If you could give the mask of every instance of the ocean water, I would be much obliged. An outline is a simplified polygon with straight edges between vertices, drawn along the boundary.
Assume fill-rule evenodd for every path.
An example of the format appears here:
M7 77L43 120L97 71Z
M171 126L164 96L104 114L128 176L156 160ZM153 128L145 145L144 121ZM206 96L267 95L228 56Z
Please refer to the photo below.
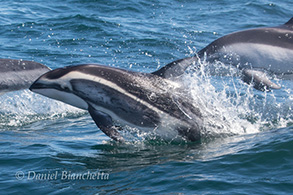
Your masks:
M33 93L27 90L9 93L0 96L0 194L150 194L293 194L293 123L292 108L293 102L292 81L281 80L276 82L282 85L282 89L264 93L255 90L235 77L203 75L196 77L188 73L183 80L189 88L196 104L200 106L205 118L204 124L207 128L200 143L172 143L155 139L147 139L143 136L131 139L126 145L112 141L99 130L86 112ZM194 55L198 51L214 40L228 33L249 28L275 26L285 23L293 16L293 4L290 0L278 1L237 1L233 0L213 1L168 0L152 1L141 0L113 1L115 0L15 1L1 1L0 12L0 58L32 60L43 63L53 69L73 64L96 63L142 72L151 72L174 60Z

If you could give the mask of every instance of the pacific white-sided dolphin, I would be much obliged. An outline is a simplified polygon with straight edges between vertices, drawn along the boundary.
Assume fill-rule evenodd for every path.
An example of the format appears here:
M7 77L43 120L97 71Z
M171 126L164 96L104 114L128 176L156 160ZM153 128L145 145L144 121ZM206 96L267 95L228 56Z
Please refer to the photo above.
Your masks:
M216 61L220 61L226 64L233 65L242 71L242 79L248 83L252 83L255 88L260 90L271 89L278 89L281 87L270 80L271 76L283 79L293 79L293 17L289 21L282 25L274 27L256 28L232 33L222 37L214 41L198 52L196 56L175 61L171 63L159 70L155 74L167 76L171 74L177 76L184 73L185 69L193 63L196 63L199 58L208 62L214 63Z
M50 70L48 67L42 64L36 62L30 61L21 60L5 59L0 59L0 94L7 92L23 89L25 89L29 88L34 81L41 75Z
M93 64L86 64L84 65L72 66L56 69L49 72L40 77L29 89L32 91L66 103L82 109L88 110L96 124L105 134L115 140L123 140L119 133L115 124L133 127L145 131L154 133L162 138L173 139L179 136L191 141L199 140L202 127L202 116L198 108L194 107L191 99L188 95L188 92L177 83L154 74L137 72Z
M54 70L47 73L40 77L29 89L35 92L56 99L88 111L99 128L107 135L115 140L123 140L116 128L115 123L123 125L127 125L141 130L155 132L164 137L164 134L171 134L175 137L179 135L191 141L195 141L199 139L203 120L200 110L193 105L190 96L178 82L171 81L176 77L182 75L189 66L197 62L198 58L204 58L210 62L217 60L227 60L241 70L243 74L243 80L248 83L253 83L255 88L262 90L272 88L277 89L280 87L268 79L268 72L283 77L292 75L293 43L293 18L285 24L277 27L253 29L230 34L218 39L200 51L197 56L187 58L175 61L158 70L153 73L141 73L98 65L92 64L65 67Z

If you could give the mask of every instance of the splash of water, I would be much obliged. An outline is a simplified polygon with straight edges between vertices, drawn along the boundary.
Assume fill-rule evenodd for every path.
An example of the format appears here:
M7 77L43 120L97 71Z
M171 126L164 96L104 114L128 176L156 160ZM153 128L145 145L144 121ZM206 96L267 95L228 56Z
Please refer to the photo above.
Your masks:
M260 131L276 128L280 128L288 126L292 123L292 103L293 95L291 91L290 85L284 84L287 81L275 81L284 86L281 90L277 90L269 92L261 92L246 84L240 79L238 69L232 66L228 66L220 63L214 64L211 71L211 66L204 61L199 61L200 65L199 71L197 66L196 71L192 71L194 67L191 68L188 74L184 75L183 82L190 89L193 100L193 104L200 109L203 115L204 129L205 129L202 133L203 137L237 134L247 134L256 133Z

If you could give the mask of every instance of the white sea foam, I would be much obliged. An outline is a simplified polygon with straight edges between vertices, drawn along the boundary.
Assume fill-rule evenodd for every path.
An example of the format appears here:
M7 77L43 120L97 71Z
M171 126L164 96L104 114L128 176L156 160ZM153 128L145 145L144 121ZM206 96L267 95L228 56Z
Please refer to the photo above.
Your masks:
M0 102L1 106L0 111L0 126L2 130L8 127L20 126L42 120L49 119L53 119L65 117L69 115L75 114L79 114L84 113L84 111L73 107L58 101L53 100L37 94L31 92L27 90L20 91L7 93L1 96L0 97Z

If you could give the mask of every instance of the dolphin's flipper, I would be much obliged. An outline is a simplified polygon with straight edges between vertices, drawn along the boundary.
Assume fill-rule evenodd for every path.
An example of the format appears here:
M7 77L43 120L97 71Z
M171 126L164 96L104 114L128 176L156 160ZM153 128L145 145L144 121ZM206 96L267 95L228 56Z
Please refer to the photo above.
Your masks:
M98 127L108 136L116 141L120 141L123 142L124 140L120 134L117 130L113 125L113 123L112 118L108 115L104 113L97 110L91 106L89 106L88 110L92 118L95 122Z
M32 83L40 76L50 70L48 67L42 64L36 62L30 61L21 60L5 59L0 59L0 94L6 92L19 90L29 88Z
M152 73L153 74L164 78L168 78L177 77L183 74L187 68L198 60L197 56L193 56L193 57L184 58L184 59L177 60L166 65L160 69Z
M259 70L247 69L243 69L242 74L243 72L243 75L242 80L247 83L250 84L252 83L254 88L263 91L273 89L280 89L281 87L273 82L269 79L266 73Z

